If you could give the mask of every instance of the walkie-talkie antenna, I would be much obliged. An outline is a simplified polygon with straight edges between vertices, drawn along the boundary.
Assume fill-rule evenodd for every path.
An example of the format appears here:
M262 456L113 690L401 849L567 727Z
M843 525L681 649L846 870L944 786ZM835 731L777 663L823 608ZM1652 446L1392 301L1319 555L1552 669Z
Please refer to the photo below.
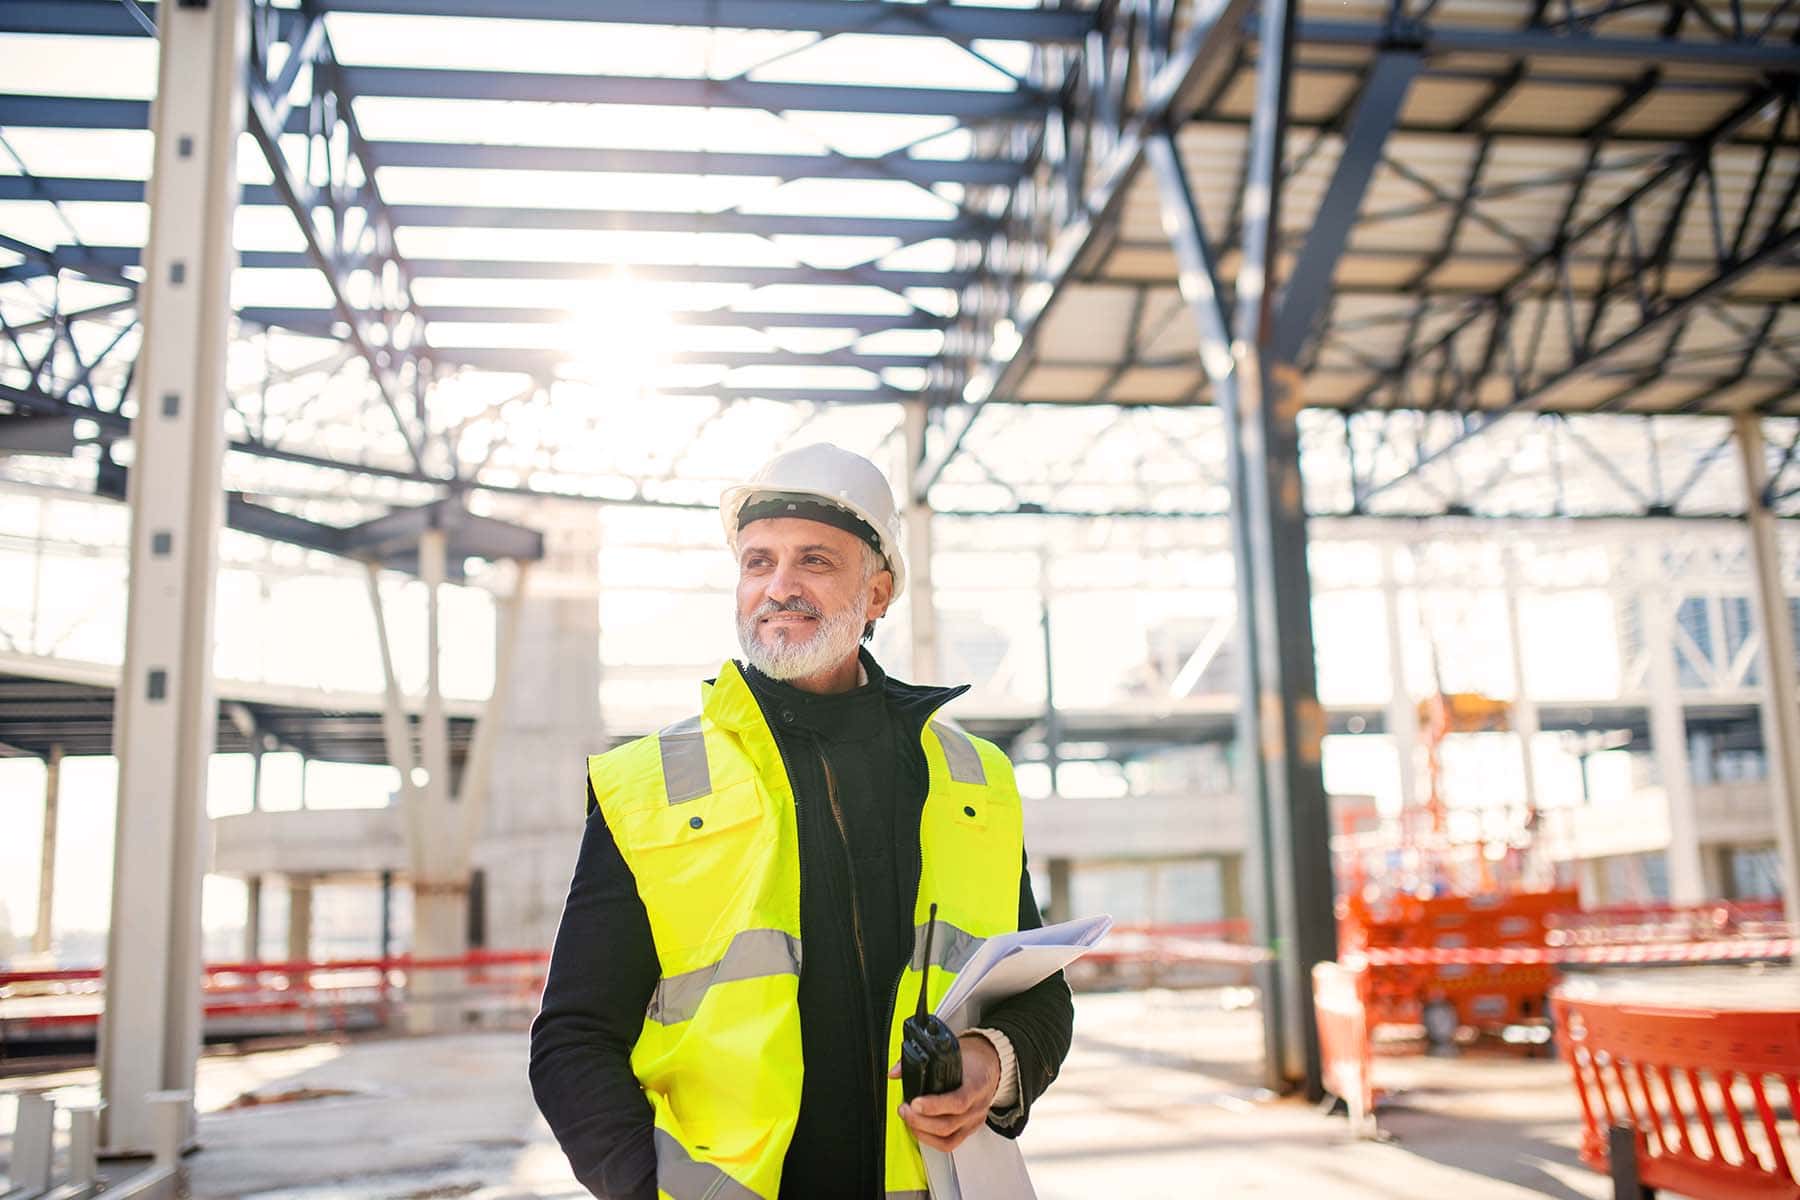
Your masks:
M919 991L916 1016L922 1020L927 1014L927 987L931 962L931 949L935 926L937 906L934 902L930 907L927 931L924 950L924 960Z

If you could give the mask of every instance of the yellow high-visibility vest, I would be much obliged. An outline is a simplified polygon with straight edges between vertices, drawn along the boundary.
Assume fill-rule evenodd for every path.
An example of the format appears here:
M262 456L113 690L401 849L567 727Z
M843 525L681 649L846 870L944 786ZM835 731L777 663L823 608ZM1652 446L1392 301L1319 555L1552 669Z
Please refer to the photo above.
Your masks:
M645 906L662 972L629 1061L654 1110L659 1195L674 1200L776 1200L784 1158L798 1118L803 1071L798 989L801 963L799 851L793 791L771 730L736 664L728 662L703 693L702 714L588 760L592 789ZM1011 765L999 748L932 716L920 735L930 779L920 825L922 873L915 908L914 952L896 991L885 1063L898 1062L902 1025L918 992L928 905L939 905L928 997L934 1007L985 938L1016 930L1022 861L1021 807ZM885 1113L885 1189L888 1197L924 1200L927 1179L917 1142L895 1111L903 1101L899 1080L889 1080Z

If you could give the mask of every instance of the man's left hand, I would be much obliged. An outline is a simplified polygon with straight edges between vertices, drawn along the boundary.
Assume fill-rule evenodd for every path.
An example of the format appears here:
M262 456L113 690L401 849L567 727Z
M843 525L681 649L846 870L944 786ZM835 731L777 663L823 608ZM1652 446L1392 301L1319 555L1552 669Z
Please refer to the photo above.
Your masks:
M956 1091L934 1095L920 1096L900 1107L897 1112L914 1133L920 1143L947 1153L954 1150L985 1122L1000 1081L1000 1064L997 1052L987 1038L979 1034L966 1034L958 1038L962 1057L963 1083ZM889 1073L890 1079L900 1076L897 1064Z

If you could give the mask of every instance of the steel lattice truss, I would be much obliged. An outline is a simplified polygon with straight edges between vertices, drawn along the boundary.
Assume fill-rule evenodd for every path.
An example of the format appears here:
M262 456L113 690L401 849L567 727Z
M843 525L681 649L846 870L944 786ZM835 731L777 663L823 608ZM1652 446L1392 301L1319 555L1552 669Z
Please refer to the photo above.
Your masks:
M943 511L1220 513L1228 503L1207 362L1226 352L1241 248L1248 126L1256 110L1254 5L1244 0L1132 0L1057 11L840 0L328 0L254 10L248 127L261 161L243 189L240 230L288 217L283 238L241 239L244 280L310 279L301 302L246 284L231 368L239 485L303 498L345 487L309 468L344 467L391 500L468 486L697 507L756 450L804 432L884 453L897 447L902 403L930 405L933 424L913 481ZM1800 7L1787 0L1478 4L1470 0L1301 4L1283 155L1278 352L1304 372L1307 507L1320 515L1708 515L1736 512L1722 412L1769 414L1774 496L1793 510L1800 383ZM0 97L0 396L5 446L45 453L126 436L140 244L81 237L88 214L140 204L142 173L49 150L57 134L146 130L149 104L82 78ZM512 27L702 30L704 58L640 76L432 65L423 50L374 52L361 20L400 40ZM675 337L646 377L622 383L549 331L579 328L579 290L596 284L613 295L670 295ZM155 6L106 0L0 0L0 34L72 52L146 38ZM826 45L857 39L873 47L927 47L962 66L932 87L811 79L795 66ZM1197 313L1177 288L1177 256L1149 162L1166 153L1184 166L1215 305ZM782 151L630 134L619 122L770 121L795 133ZM912 122L880 151L850 153L817 132L823 119ZM695 202L642 201L645 177L689 182ZM480 123L510 113L503 138Z

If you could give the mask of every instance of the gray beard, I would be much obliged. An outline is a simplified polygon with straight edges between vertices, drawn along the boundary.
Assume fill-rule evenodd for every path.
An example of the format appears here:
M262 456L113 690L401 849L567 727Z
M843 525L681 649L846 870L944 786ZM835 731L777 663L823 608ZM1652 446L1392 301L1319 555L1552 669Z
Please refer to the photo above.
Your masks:
M822 618L812 637L797 643L788 640L788 634L772 644L757 639L757 623L763 617L782 610L772 603L766 602L748 617L740 617L737 628L740 646L749 664L770 678L786 681L819 674L836 666L854 654L860 644L864 622L851 608Z

